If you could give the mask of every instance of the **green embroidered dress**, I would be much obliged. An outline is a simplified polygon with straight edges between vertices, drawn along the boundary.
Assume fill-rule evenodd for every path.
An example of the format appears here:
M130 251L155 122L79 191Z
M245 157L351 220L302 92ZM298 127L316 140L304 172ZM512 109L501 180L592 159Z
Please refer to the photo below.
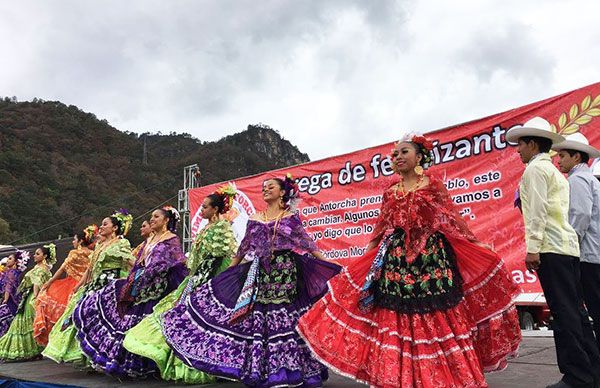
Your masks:
M237 248L237 244L229 222L224 219L213 224L209 224L198 234L187 262L190 273L178 288L161 300L154 308L154 312L127 332L124 342L124 347L131 352L151 359L158 365L163 379L184 382L190 384L214 383L216 379L212 376L187 366L172 353L163 336L160 324L161 314L177 305L180 300L184 300L190 292L227 268Z
M93 292L103 287L111 280L126 276L135 258L131 255L131 247L128 240L119 238L107 246L101 244L97 245L95 250L91 257L91 267L90 280L86 285L79 288L71 297L63 314L54 326L50 333L48 345L42 354L46 357L58 362L85 362L85 357L81 351L76 335L76 330L72 324L71 317L73 311L83 295Z
M44 348L36 343L33 336L33 325L35 314L34 304L35 300L34 293L34 286L41 288L43 284L51 278L51 273L48 267L44 265L37 265L25 275L18 288L18 292L22 298L14 318L6 334L0 338L0 359L6 361L15 361L31 359L39 355Z

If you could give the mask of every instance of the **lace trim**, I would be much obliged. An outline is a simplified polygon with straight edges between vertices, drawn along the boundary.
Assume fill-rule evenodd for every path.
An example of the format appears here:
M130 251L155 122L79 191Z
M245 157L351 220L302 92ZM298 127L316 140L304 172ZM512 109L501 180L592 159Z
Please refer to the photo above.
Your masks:
M391 331L390 328L382 327L376 322L372 320L355 314L348 310L340 304L335 295L334 291L330 288L331 301L345 312L350 317L358 321L366 323L375 328L378 332L378 334L383 334L387 333L390 336L394 336L405 341L410 341L415 344L432 344L436 342L442 342L455 337L453 334L448 338L434 338L430 340L419 342L419 340L415 341L409 337L402 336L396 331ZM514 304L514 296L509 303L502 308L477 322L468 330L472 333L479 331L479 326L487 326L488 324L481 325L481 322L494 320L495 319L501 319L502 315L516 308ZM332 320L341 326L347 328L346 323L336 318L327 305L329 304L327 298L323 298L317 303L322 303L326 305L325 309L332 318ZM363 337L379 344L378 340L361 331Z
M465 295L473 292L477 290L487 284L497 273L503 266L504 265L503 261L499 260L495 268L491 271L489 275L484 278L481 282L468 289L464 290Z
M385 345L381 344L376 341L372 341L378 344L381 348L397 350L402 357L408 358L412 360L420 360L433 359L437 358L441 356L447 356L457 351L461 351L466 352L474 351L474 347L470 345L463 347L456 345L446 351L439 350L435 352L427 354L414 355L411 353L404 351L398 347L393 345ZM329 367L329 364L322 359L314 349L311 344L306 338L301 330L299 330L298 333L305 341L310 350L312 351L314 356L319 359L319 361L323 363Z
M375 298L375 306L391 310L401 313L411 314L420 313L429 313L435 311L443 311L456 306L463 300L463 293L461 289L457 287L439 295L429 295L424 297L408 298L400 298L397 296L386 294L380 294L376 289Z

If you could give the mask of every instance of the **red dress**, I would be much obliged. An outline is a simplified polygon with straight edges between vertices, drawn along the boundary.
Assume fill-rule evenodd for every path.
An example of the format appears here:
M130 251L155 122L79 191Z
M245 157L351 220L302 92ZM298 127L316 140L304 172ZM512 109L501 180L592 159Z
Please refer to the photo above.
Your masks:
M381 212L373 236L383 237L379 247L360 257L340 262L346 268L329 283L330 292L312 307L299 321L298 330L321 361L339 373L376 387L487 387L483 372L505 369L508 358L516 355L521 336L514 299L520 292L499 256L475 243L475 238L457 211L441 180L430 176L430 185L402 197L390 188L384 192Z

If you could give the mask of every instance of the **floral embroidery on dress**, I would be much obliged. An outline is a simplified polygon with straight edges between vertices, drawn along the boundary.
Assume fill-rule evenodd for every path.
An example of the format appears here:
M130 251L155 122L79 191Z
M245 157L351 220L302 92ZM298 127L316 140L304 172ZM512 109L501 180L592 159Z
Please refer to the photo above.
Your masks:
M166 293L168 286L167 272L161 276L157 276L152 279L150 284L147 285L147 287L140 289L139 292L134 295L134 305L147 302L157 300L163 297Z
M121 271L118 267L113 269L107 269L102 271L99 276L98 276L85 286L85 293L89 295L90 294L104 287L111 281L120 278L120 273Z
M274 253L274 257L271 262L270 267L270 271L260 270L258 282L258 291L256 301L262 303L272 303L276 304L285 303L290 303L294 301L297 295L297 270L293 255L290 251L279 251Z
M407 263L404 242L404 232L400 229L395 232L390 245L384 258L382 273L378 281L374 284L375 290L375 302L378 306L401 312L422 313L437 310L444 310L454 306L459 303L463 296L462 287L462 280L456 267L455 258L451 247L441 233L435 233L428 238L426 244L414 261Z

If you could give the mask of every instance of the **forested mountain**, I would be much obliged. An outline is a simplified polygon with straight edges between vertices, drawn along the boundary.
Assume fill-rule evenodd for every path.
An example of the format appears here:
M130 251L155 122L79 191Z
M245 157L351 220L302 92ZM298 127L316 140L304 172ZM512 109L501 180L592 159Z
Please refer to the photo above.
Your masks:
M72 105L68 106L60 102L35 99L30 102L17 102L15 98L4 98L0 103L0 244L20 239L18 243L51 239L67 235L91 222L97 222L116 208L125 207L136 217L173 196L170 203L176 206L178 190L182 187L183 166L198 163L202 172L202 185L305 162L310 159L276 131L264 125L249 125L246 130L214 142L203 142L188 134L134 133L119 131L107 122Z

